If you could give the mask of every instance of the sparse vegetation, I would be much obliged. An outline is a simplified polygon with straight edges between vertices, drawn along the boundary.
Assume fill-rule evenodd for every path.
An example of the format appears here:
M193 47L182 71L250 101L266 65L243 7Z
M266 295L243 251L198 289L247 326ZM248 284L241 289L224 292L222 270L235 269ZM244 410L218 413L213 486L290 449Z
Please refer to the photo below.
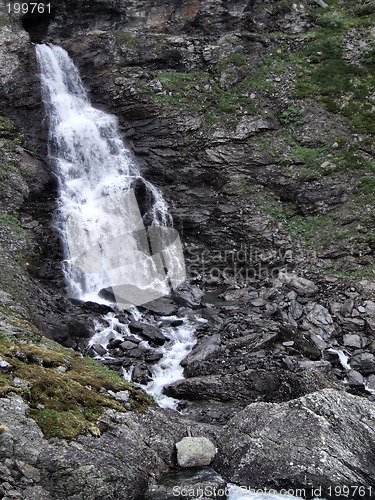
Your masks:
M1 14L0 15L0 28L1 28L10 24L9 17L5 15Z
M298 108L293 105L288 105L286 108L282 109L279 113L279 120L281 124L288 125L293 125L300 124L301 122L301 116L303 111L299 108Z
M19 225L19 221L17 215L15 214L11 214L4 212L0 212L0 225L3 224L5 225L18 235L23 236L26 234L23 228Z
M69 439L73 439L79 434L89 431L95 435L100 434L100 430L96 427L95 423L101 415L104 407L111 408L121 412L127 411L123 404L110 395L107 391L129 391L129 403L134 410L141 411L148 405L153 404L152 400L116 373L90 358L84 358L79 354L46 339L42 343L29 340L28 336L19 344L19 340L4 333L0 338L0 356L17 368L17 376L29 382L29 388L14 388L12 375L3 375L0 385L0 395L3 396L11 391L20 393L27 401L31 409L31 415L38 423L46 437L57 437ZM16 356L16 351L22 351L23 358ZM61 372L57 367L64 367Z
M362 0L359 5L357 4L355 8L355 14L358 16L368 16L375 13L375 1L371 0Z
M118 42L126 45L133 49L137 47L137 38L134 36L128 33L121 31L115 31L114 34Z

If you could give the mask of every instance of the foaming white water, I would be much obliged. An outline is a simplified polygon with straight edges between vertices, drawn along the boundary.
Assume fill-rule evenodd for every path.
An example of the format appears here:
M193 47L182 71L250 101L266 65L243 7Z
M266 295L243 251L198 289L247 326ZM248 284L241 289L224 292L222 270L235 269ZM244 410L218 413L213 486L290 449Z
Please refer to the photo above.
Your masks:
M134 185L141 183L150 200L148 212L143 216L154 225L166 225L171 222L166 203L158 190L142 177L130 152L121 139L115 117L96 109L91 105L77 69L65 50L57 46L40 44L35 48L40 68L43 98L49 118L50 154L54 161L59 183L59 193L57 223L61 236L65 253L65 275L72 295L81 299L103 302L98 296L99 290L111 286L112 282L107 270L100 263L102 249L96 242L116 241L116 251L126 256L137 251L138 241L129 237L119 246L119 237L140 230L140 213L129 203L125 203L121 193L127 193ZM127 266L126 271L131 279L131 284L142 288L149 287L157 289L161 287L163 295L169 291L165 281L155 278L154 261L143 254ZM91 268L86 273L76 269L73 261L76 256L69 255L72 245L78 250L91 250ZM71 241L69 246L66 220L74 221L70 233Z
M349 357L341 350L332 348L328 348L330 349L327 349L327 352L334 354L337 354L339 358L339 360L343 368L346 369L350 370L351 368L349 362Z
M125 340L130 335L141 341L140 345L152 351L162 354L162 358L157 363L151 367L152 379L147 385L140 385L146 392L154 397L160 407L167 408L176 409L179 402L179 400L166 396L162 392L164 387L167 385L183 379L183 369L180 362L189 354L196 342L195 335L195 331L197 322L203 322L207 321L199 318L181 318L176 316L164 317L160 319L166 324L161 327L161 331L167 340L164 345L156 348L151 347L149 343L133 332L130 332L128 326L120 321L114 313L109 313L102 317L103 321L95 322L95 330L96 332L89 342L89 346L99 345L106 349L108 342L115 339ZM123 374L124 378L130 381L134 366L127 369L123 368ZM173 321L178 319L184 321L181 325L173 327L168 325ZM98 356L99 359L107 360L111 358L108 353L103 356ZM133 317L138 320L141 319L138 312L135 308Z
M147 385L142 386L145 391L154 396L157 401L159 406L166 408L176 409L179 401L163 394L162 391L165 386L173 383L184 378L183 373L183 369L180 362L189 354L196 342L195 335L195 322L187 318L183 318L184 323L176 327L164 327L161 332L170 340L163 345L155 350L163 355L159 362L152 367L152 380ZM176 317L169 317L168 320L181 319Z
M304 497L291 495L291 490L287 491L281 490L283 491L279 493L273 492L275 490L264 488L253 488L241 487L234 484L228 484L227 489L228 493L227 500L303 500ZM302 489L295 489L300 494L306 493L306 490ZM319 500L327 500L324 498L319 498ZM312 500L318 500L316 497Z
M92 346L97 344L103 346L101 347L106 348L107 344L112 340L119 339L123 340L127 335L130 335L129 329L127 325L119 321L119 320L114 313L107 313L103 318L104 322L94 322L95 334L91 338L87 346Z

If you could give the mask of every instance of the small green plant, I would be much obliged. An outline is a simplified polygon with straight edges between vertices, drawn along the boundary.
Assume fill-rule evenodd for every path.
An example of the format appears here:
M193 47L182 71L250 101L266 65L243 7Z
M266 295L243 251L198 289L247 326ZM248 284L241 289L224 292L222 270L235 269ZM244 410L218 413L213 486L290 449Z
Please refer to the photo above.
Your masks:
M18 134L18 136L11 140L8 145L11 151L15 151L17 147L25 147L26 145L26 140L24 134Z
M375 177L364 177L362 180L357 183L356 187L358 192L365 194L371 194L375 195Z
M316 180L320 177L319 176L316 172L314 172L307 168L302 168L300 172L299 171L298 179L302 181L309 181Z
M118 42L125 44L132 48L136 48L137 44L137 38L130 34L125 32L119 31L115 31L114 34Z
M13 129L13 127L12 123L8 118L1 116L0 117L0 137L4 137L8 136Z
M301 122L302 109L296 107L292 105L289 105L288 107L281 111L280 112L278 117L281 124L288 125L292 124L297 125L295 124L300 124Z
M9 227L11 230L20 235L25 233L24 229L20 226L19 221L17 215L4 212L0 212L0 225L1 223Z
M357 6L355 10L355 14L358 16L367 16L375 13L375 1L373 0L362 0L361 4Z
M316 21L316 23L323 27L336 29L343 28L345 24L345 20L343 15L341 13L334 11L330 12L327 12L323 14L317 16Z
M240 53L233 53L226 59L230 62L235 64L236 65L240 66L246 63L247 61L247 59L245 55Z
M9 342L13 341L13 336L3 331L0 331L0 341L5 341Z

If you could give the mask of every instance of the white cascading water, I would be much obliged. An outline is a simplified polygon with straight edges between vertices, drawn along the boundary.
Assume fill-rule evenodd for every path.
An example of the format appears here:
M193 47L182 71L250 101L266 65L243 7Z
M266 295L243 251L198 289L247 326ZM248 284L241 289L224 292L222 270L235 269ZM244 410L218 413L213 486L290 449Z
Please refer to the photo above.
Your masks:
M69 236L66 226L67 219L79 221L84 230L79 234L73 230L70 247L80 248L95 247L95 241L117 241L126 232L125 246L122 250L127 254L137 252L137 242L128 237L132 232L141 229L133 206L115 202L120 197L124 200L122 194L127 192L137 181L143 183L151 201L149 210L146 215L153 225L166 225L171 222L166 203L158 190L141 176L137 166L129 150L124 144L118 131L117 121L114 117L95 108L91 105L77 69L65 50L57 46L40 44L36 48L37 58L40 66L43 97L49 118L50 156L54 160L56 172L59 180L59 205L57 223L61 236L65 253L65 276L72 296L85 300L102 301L98 296L99 291L110 286L111 282L106 272L83 273L78 270L69 251ZM133 285L143 288L151 284L156 288L161 287L162 295L169 292L164 279L152 284L155 279L146 267L153 263L149 259L143 269L138 260L130 271ZM93 259L101 257L95 255L93 249Z
M167 340L165 344L156 348L152 348L147 341L133 333L131 335L139 340L141 345L162 355L161 359L151 367L152 379L148 384L140 385L147 393L152 395L160 406L164 408L176 409L178 405L179 400L167 396L163 394L163 388L167 385L177 381L183 379L183 369L180 362L189 354L196 342L195 335L195 330L198 323L206 322L206 320L198 317L193 318L171 316L160 318L161 325L158 326ZM103 317L103 321L95 324L96 333L90 340L89 345L94 346L96 343L105 347L110 340L117 339L125 340L130 333L128 326L122 323L116 317L114 313L109 313ZM131 381L132 368L127 370L123 369L123 374L126 379ZM184 322L176 327L171 327L170 322L178 319ZM137 314L137 310L131 310L137 321L141 318ZM104 360L109 359L109 356L104 356Z
M103 265L101 272L83 272L74 264L81 248L92 253L91 266L102 259L102 247L95 242L115 242L111 249L111 256L118 262L120 254L126 261L127 275L135 289L156 289L157 296L168 295L171 285L181 282L185 272L178 254L174 255L177 247L172 244L163 256L168 268L179 267L175 280L169 275L160 278L160 274L154 272L155 261L148 257L141 259L128 259L139 250L139 241L133 238L132 233L140 230L138 205L133 197L128 204L123 193L128 193L135 182L143 183L150 202L148 212L142 217L154 226L166 226L172 222L165 202L159 191L141 176L133 157L120 136L116 119L92 106L77 69L65 50L57 46L41 44L35 47L41 74L42 93L49 121L50 157L54 162L59 184L57 223L65 254L65 267L64 272L71 296L87 301L105 302L97 293L113 285L113 278ZM184 323L178 327L165 332L169 341L159 350L164 356L153 368L153 380L145 389L150 393L162 398L161 406L175 407L178 402L161 396L162 387L183 377L180 362L190 351L195 342L193 322L184 317ZM129 334L128 326L120 323L114 314L108 314L96 328L97 332L91 342L106 345L110 339L122 337ZM70 226L70 235L67 226L71 220L80 222ZM135 317L140 313L134 308L130 310ZM72 248L77 250L77 255L72 255Z

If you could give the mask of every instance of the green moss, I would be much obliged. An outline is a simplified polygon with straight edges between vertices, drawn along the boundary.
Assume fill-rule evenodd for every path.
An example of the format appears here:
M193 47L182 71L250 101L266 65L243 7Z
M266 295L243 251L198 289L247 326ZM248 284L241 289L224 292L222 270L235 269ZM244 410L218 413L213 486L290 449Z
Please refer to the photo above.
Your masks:
M0 116L0 137L5 137L9 136L10 132L12 132L13 129L13 125L11 121L7 118L6 117Z
M82 366L87 366L87 369L91 371L99 377L99 379L112 381L111 383L120 387L128 389L129 387L134 389L134 385L126 381L116 372L110 369L106 366L98 362L91 358L87 357L82 360Z
M357 183L356 187L357 192L364 194L370 194L374 195L374 202L375 200L375 177L364 177Z
M55 437L63 439L73 439L78 435L90 431L94 434L98 434L99 430L94 425L90 425L86 420L82 418L82 414L78 411L71 410L67 411L55 410L51 409L39 410L31 409L30 415L37 423L42 430L44 435L46 438Z
M12 230L12 232L16 233L17 235L25 237L26 235L25 231L20 225L17 214L11 214L4 212L0 212L0 226L1 224L5 225Z
M132 48L136 48L138 44L138 39L132 35L128 33L120 31L113 32L115 36L117 41L122 44L125 44Z
M152 399L110 369L89 358L82 358L79 354L47 340L42 344L29 341L21 343L11 342L7 339L0 339L0 356L17 368L17 376L29 382L29 389L16 389L27 401L31 408L31 415L38 423L46 437L56 436L61 438L72 439L81 433L89 431L96 435L101 434L95 424L102 414L104 406L122 412L126 411L124 404L118 401L107 392L109 390L115 392L124 390L129 391L129 402L132 408L143 412L147 406L153 403ZM4 375L0 388L1 395L14 390L11 375ZM20 361L14 354L16 350L20 350L26 357L28 362ZM65 367L65 372L58 370L60 366Z

